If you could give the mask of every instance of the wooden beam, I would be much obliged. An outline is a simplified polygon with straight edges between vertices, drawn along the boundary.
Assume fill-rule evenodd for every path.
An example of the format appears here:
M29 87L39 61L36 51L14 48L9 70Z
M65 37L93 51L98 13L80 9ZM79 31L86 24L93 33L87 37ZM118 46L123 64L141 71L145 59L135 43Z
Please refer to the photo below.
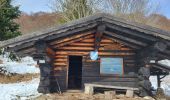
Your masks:
M99 51L98 50L100 46L100 43L102 39L103 33L104 32L106 27L104 26L106 25L99 25L97 28L97 30L95 36L94 49L95 51Z
M158 40L158 39L154 37L147 34L145 34L141 32L135 30L129 29L125 27L123 27L119 25L120 26L113 24L106 24L107 27L115 30L120 31L126 34L133 35L131 36L136 36L137 38L141 38L145 40L153 41L153 42Z
M60 47L71 44L76 42L81 41L85 39L91 38L95 35L89 35L76 39L72 39L74 40L69 41L59 44L53 46L54 49L55 47L55 49L59 47Z
M124 56L135 55L136 53L132 51L123 51L117 52L118 51L113 52L115 51L105 52L100 52L99 50L99 55L104 56ZM70 55L85 55L89 54L89 51L57 51L56 54L56 56L59 55L65 56Z
M70 41L76 39L81 38L88 35L92 34L94 31L89 31L87 32L86 32L79 34L74 35L70 37L71 36L65 37L67 38L62 38L59 40L52 42L50 42L50 46L51 44L52 46L58 44L59 44Z
M51 55L51 56L55 56L55 52L52 48L48 47L46 49L47 53Z
M156 60L156 61L160 59L161 57L161 59L163 58L158 55L160 53L158 52L162 52L165 51L167 47L166 44L159 42L157 42L153 44L145 48L144 48L137 52L137 56L138 62L137 60L138 65L144 65L146 63L150 63L151 60Z
M11 51L18 52L23 50L24 49L33 47L34 43L34 40L33 42L29 42L18 45L14 47L9 47L8 46L7 51Z
M34 46L36 49L36 55L35 56L36 58L45 60L45 63L49 63L53 62L55 55L55 51L47 44L45 40L39 40L35 42Z
M122 40L109 35L105 35L102 37L105 37L111 40L115 41L116 39L116 41L125 45L133 49L140 49L141 47L137 45L136 45L133 43L126 42Z
M158 42L154 43L154 44L149 46L145 48L144 48L138 52L139 56L143 58L150 57L156 57L156 55L160 52L162 52L166 50L167 46L167 45L161 42Z
M165 71L170 72L170 67L159 63L154 63L156 64L152 64L152 67L154 67Z
M82 43L81 41L79 42L73 43L69 46L71 46L84 47L93 47L95 45L92 43Z
M60 49L65 50L89 50L89 51L93 50L93 47L75 47L71 46L73 47L67 46L63 47L61 47L55 50L62 50Z
M126 42L128 42L138 45L142 47L146 47L148 45L145 43L140 41L127 37L114 33L113 32L105 31L104 33L109 35L113 37L115 37L122 40Z
M53 41L57 39L60 39L62 37L67 37L73 35L80 34L78 33L83 33L84 31L93 30L93 27L94 29L97 25L97 23L93 23L95 24L88 24L88 28L86 24L84 27L79 27L75 29L68 29L70 30L66 29L64 31L62 30L59 31L59 34L54 33L56 34L53 34L53 36L46 37L45 40L48 41Z

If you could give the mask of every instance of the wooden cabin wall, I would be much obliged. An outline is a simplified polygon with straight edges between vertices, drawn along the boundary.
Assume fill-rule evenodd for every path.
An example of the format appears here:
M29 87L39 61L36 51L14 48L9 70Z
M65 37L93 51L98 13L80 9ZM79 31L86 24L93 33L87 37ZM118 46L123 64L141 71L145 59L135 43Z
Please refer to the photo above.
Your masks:
M99 60L95 61L91 61L89 57L89 52L94 50L94 34L90 34L88 35L86 39L85 36L84 36L82 40L74 42L69 42L71 43L60 47L58 47L57 44L53 46L55 47L56 45L56 52L54 64L54 78L55 76L58 80L61 88L63 89L67 89L67 85L68 67L68 62L69 64L68 57L70 55L74 55L83 56L82 78L82 86L84 83L95 82L100 82L108 84L112 83L110 82L118 83L122 82L122 84L134 85L134 81L136 81L136 78L132 77L128 77L127 75L129 72L133 72L136 70L135 65L135 51L129 48L128 47L116 42L116 41L109 40L107 37L103 36L102 39L99 50L99 57L123 57L124 63L124 74L123 76L103 75L100 74L100 62ZM70 39L66 39L66 41ZM58 45L62 45L61 43Z

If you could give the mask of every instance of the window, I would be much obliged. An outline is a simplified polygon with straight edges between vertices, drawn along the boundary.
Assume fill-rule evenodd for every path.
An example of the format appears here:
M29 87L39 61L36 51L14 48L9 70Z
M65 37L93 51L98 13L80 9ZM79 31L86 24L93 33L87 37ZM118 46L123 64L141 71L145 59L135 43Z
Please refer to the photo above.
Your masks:
M103 74L115 74L122 75L123 73L123 58L101 58L100 61L101 59L100 66L100 73Z

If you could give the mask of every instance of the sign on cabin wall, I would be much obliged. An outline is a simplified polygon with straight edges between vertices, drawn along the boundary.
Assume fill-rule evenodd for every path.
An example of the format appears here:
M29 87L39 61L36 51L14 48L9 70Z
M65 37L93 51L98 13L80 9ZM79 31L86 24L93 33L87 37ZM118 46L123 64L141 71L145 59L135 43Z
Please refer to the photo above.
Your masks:
M100 61L101 59L100 64L100 73L103 74L117 74L122 75L123 73L123 58L101 58Z

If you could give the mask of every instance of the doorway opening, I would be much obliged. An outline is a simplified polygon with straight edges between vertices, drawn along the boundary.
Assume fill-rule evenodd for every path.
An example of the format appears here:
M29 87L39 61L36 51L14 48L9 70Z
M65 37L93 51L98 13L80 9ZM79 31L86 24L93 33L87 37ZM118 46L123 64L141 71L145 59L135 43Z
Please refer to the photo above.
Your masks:
M68 89L81 89L82 81L82 56L69 56L69 63L68 78Z

